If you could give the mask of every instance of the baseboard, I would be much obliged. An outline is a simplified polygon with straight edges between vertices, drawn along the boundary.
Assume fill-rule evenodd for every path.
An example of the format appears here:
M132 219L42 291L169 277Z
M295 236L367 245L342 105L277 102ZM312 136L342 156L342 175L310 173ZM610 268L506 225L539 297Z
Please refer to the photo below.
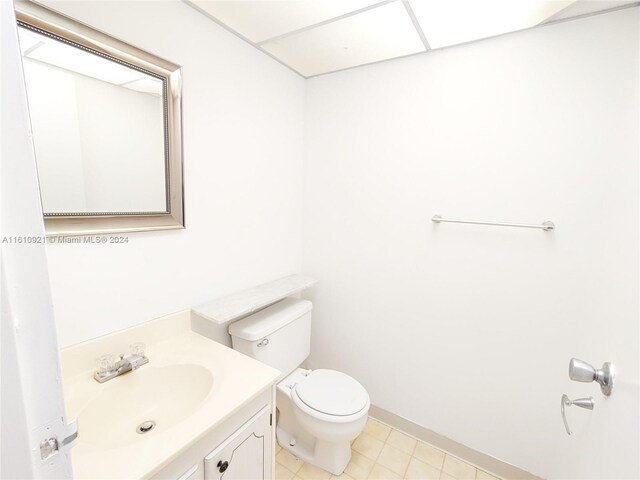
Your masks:
M370 406L369 416L390 426L449 453L491 474L506 480L542 480L541 478L519 468L477 451L397 415L374 405Z

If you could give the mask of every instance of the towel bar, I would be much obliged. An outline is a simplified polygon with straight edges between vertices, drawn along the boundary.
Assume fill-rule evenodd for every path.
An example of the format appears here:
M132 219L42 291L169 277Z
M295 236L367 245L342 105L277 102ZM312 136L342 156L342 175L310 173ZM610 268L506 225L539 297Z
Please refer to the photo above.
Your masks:
M470 220L464 220L445 218L439 215L434 215L431 220L435 223L454 223L471 224L495 226L515 227L541 229L545 231L550 231L555 229L555 224L551 221L547 220L540 224L509 223L503 222L474 221Z

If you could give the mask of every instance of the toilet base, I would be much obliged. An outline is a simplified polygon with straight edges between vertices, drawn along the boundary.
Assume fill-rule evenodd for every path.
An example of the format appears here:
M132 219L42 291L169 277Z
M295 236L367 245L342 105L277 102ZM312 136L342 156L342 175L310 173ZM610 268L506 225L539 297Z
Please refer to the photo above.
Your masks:
M335 443L311 438L305 434L301 439L286 432L278 426L276 430L276 435L278 443L282 448L305 462L325 470L336 476L342 475L351 458L351 446L349 441Z
M342 474L351 458L351 445L350 441L357 437L364 428L366 422L368 407L356 418L347 422L329 422L313 419L300 411L298 406L293 403L291 396L292 387L299 382L304 381L311 371L299 368L278 383L276 390L276 407L279 414L277 418L276 433L277 442L285 450L304 461L338 476Z

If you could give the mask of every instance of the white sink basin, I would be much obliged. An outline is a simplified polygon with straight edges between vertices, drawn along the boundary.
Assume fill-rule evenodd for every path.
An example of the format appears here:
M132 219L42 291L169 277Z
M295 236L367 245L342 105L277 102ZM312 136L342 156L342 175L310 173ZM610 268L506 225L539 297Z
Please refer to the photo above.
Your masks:
M210 370L200 365L191 364L156 367L149 364L104 383L100 394L81 411L78 417L79 438L83 442L104 448L115 448L135 442L139 442L165 431L191 415L210 393L213 385L213 376ZM137 433L137 427L145 422L155 422L155 426L145 434Z
M67 418L78 421L78 441L71 451L74 480L136 480L152 478L200 439L212 432L259 394L272 387L281 372L191 331L191 310L185 310L132 328L63 349L61 355ZM147 345L148 364L101 384L93 379L95 358L107 352L124 352L127 345L141 341ZM144 434L136 433L137 426L148 420L156 421L156 427Z

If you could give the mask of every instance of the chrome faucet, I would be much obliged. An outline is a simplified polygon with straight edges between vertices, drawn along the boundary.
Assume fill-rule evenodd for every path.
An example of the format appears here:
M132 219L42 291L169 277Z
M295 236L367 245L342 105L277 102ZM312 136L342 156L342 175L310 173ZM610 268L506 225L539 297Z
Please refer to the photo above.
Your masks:
M97 359L97 368L94 374L94 378L98 383L103 383L116 377L126 373L137 369L141 366L149 362L149 358L145 356L145 345L142 343L135 343L130 346L131 354L126 357L122 353L116 362L114 355L103 355Z

